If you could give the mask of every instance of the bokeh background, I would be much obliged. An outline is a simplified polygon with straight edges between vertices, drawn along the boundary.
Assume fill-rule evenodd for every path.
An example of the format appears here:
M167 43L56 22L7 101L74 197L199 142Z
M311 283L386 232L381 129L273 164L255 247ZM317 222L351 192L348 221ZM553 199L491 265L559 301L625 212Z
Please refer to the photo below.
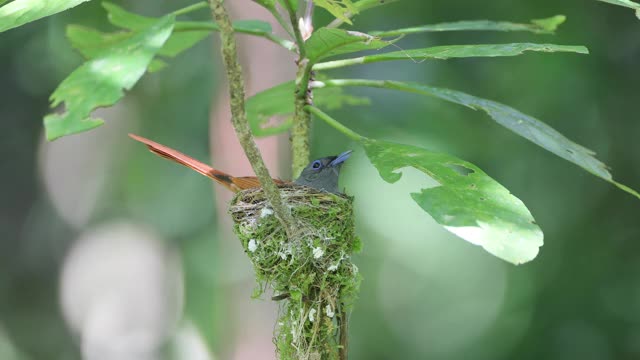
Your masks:
M225 208L229 195L197 174L158 158L125 137L128 132L137 132L239 175L250 172L229 128L224 79L214 35L173 61L166 71L145 76L118 106L98 111L107 124L94 131L45 143L41 118L48 112L48 94L82 61L64 39L65 25L75 23L111 30L98 0L0 35L0 360L51 359L274 359L271 334L277 307L267 299L250 300L253 284L251 267L231 231ZM320 122L313 126L313 155L324 156L352 148L357 152L343 170L342 185L356 198L358 227L365 249L355 260L364 276L360 298L351 317L351 359L640 359L640 201L496 125L485 114L428 98L379 90L351 89L353 93L372 98L373 106L332 111L332 115L362 134L445 151L477 164L526 203L545 233L545 244L536 260L516 268L439 228L407 195L430 180L410 169L394 186L383 182L358 147ZM508 58L373 64L336 71L337 77L409 80L456 89L511 105L544 121L577 142L597 151L619 181L640 189L640 122L637 115L640 96L640 21L627 9L585 0L485 1L403 0L356 17L355 30L368 31L466 19L523 21L565 13L569 19L555 36L523 33L434 33L408 37L397 44L404 48L461 43L548 42L588 46L592 54L533 54ZM268 42L240 37L250 94L294 77L293 57ZM286 136L260 142L273 174L289 178ZM116 2L144 15L159 15L189 4L189 0ZM230 1L236 18L269 18L264 12L248 0ZM317 12L316 24L328 22L327 13ZM190 16L194 19L208 19L207 10Z

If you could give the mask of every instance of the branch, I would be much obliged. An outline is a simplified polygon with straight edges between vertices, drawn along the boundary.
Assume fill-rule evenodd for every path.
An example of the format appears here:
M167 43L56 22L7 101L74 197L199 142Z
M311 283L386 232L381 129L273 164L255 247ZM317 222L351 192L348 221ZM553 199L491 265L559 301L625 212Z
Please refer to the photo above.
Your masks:
M220 27L220 32L223 58L228 78L232 119L232 123L243 149L251 164L254 171L260 182L264 192L273 209L276 216L282 224L289 238L292 239L294 232L294 220L290 212L283 202L278 189L267 169L252 136L245 112L245 96L243 72L238 59L233 27L228 14L223 4L225 0L209 0L213 18Z
M299 58L297 62L298 68L296 79L295 109L291 133L292 155L292 174L294 178L298 176L310 161L310 114L303 109L307 104L308 96L312 96L308 85L311 77L311 67L306 57L305 41L302 35L296 13L292 7L288 0L283 2L289 14L291 23L294 30L295 38L298 48Z

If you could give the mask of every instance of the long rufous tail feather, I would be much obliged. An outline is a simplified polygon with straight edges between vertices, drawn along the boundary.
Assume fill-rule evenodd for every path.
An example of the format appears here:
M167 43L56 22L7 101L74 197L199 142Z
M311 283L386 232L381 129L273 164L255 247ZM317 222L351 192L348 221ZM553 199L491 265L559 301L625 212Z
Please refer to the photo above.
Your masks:
M228 174L215 169L210 166L199 161L178 151L140 136L133 134L128 134L131 138L144 144L148 147L150 151L162 157L173 161L196 171L201 174L210 178L234 192L237 192L245 188L237 185L234 181L236 179L249 179L247 178L236 178ZM259 186L259 182L258 182L252 187Z

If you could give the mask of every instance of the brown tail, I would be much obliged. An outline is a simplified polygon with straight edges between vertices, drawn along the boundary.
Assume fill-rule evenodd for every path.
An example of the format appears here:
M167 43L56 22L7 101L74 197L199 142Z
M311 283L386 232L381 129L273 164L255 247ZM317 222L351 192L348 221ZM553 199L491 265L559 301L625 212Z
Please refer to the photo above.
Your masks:
M224 186L233 192L237 192L241 190L261 186L256 177L235 177L215 169L210 166L188 156L178 151L145 138L133 134L129 134L130 137L146 145L150 151L160 156L178 163L194 170L201 174L210 178Z

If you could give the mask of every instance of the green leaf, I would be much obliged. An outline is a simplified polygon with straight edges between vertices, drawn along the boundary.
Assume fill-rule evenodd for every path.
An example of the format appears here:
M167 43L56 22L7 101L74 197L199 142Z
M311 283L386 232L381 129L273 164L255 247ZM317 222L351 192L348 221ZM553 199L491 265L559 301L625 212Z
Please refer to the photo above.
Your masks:
M416 60L429 59L444 59L474 57L492 57L513 56L522 55L525 51L546 52L572 52L584 54L588 54L588 50L582 46L572 46L549 44L521 43L513 43L509 44L466 45L453 45L439 46L421 49L416 49L364 56L364 63L383 61L412 59Z
M393 43L393 41L386 41L379 38L371 36L367 34L358 32L339 29L322 28L313 33L311 37L306 41L307 57L312 64L322 59L332 56L366 50L375 50L383 48Z
M515 56L523 54L525 51L546 52L571 52L584 54L588 54L588 50L583 46L572 46L549 44L519 43L512 43L510 44L451 45L431 47L429 48L407 50L377 54L341 60L337 60L315 64L313 70L324 70L348 66L385 61L404 60L412 60L415 62L419 62L430 59L437 59L441 60L453 58L482 57L492 57Z
M278 85L258 93L247 100L245 106L247 118L254 136L260 137L269 136L287 131L291 127L292 123L290 117L294 110L294 99L295 85L293 81L289 81ZM281 116L286 119L278 125L268 126L269 121L276 116Z
M437 181L439 186L423 189L411 195L416 203L449 231L473 244L481 246L490 253L502 259L515 264L520 264L534 259L543 243L543 234L525 205L505 188L473 164L447 154L436 153L417 147L363 138L361 142L370 160L385 181L393 183L400 179L401 175L398 170L407 167L413 167Z
M186 22L177 22L175 25L175 30L165 44L158 54L163 56L174 57L188 49L209 35L210 31L201 29L197 30L183 31L184 27L189 24ZM121 28L133 31L140 30L157 21L157 18L147 17L129 12L114 4L107 2L103 2L102 5L107 12L109 21L114 25Z
M245 106L248 121L254 136L261 137L269 136L281 133L287 131L292 125L292 116L295 110L294 105L295 89L295 85L294 81L289 81L275 86L256 94L247 100ZM369 104L368 99L349 95L338 89L319 88L314 90L314 103L322 106L328 109L338 109L346 105L356 106ZM276 125L269 125L269 122L277 115L285 120Z
M0 8L0 32L8 30L25 24L63 11L74 7L89 0L14 0Z
M255 2L269 10L272 11L276 10L276 0L252 0Z
M527 24L483 20L450 22L406 28L395 30L370 32L371 35L383 37L404 35L428 32L457 31L526 31L536 33L550 34L555 32L558 26L566 21L565 15L557 15L549 18L531 20L531 23Z
M101 125L103 120L90 117L91 112L99 107L111 106L123 96L123 89L128 90L133 86L144 73L153 58L166 42L172 31L174 24L174 16L166 16L159 19L146 28L137 32L132 36L100 52L91 60L87 62L77 69L61 83L51 96L52 108L64 102L65 108L64 113L47 115L44 119L47 137L50 141L63 136L86 131Z
M380 6L387 5L398 1L400 0L361 0L355 3L355 7L357 8L358 12L360 12L373 8Z
M615 185L621 189L639 198L640 194L632 189L613 180L607 166L596 158L594 152L580 145L573 142L545 123L504 104L480 98L458 91L442 88L433 87L416 83L392 81L358 80L329 80L324 83L328 86L369 86L403 91L435 97L474 109L484 111L499 124L552 153Z
M325 9L331 13L335 17L340 20L349 24L352 24L349 17L358 13L358 9L351 0L314 0L314 4Z
M70 42L73 48L79 51L83 57L87 60L94 58L110 47L115 45L131 37L132 33L127 32L103 33L94 29L77 25L68 25L66 31L66 35ZM159 59L153 59L148 68L149 73L156 72L165 68L169 64Z

